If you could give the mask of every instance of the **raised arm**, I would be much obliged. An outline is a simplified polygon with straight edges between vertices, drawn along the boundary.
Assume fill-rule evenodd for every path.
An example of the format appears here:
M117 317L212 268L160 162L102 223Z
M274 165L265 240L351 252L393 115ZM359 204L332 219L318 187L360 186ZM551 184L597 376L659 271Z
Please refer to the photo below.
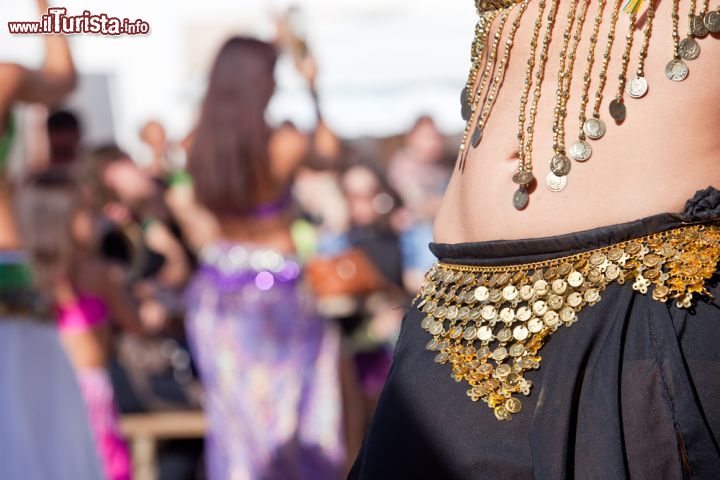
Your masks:
M76 73L67 38L61 35L45 35L45 57L41 69L33 70L18 66L14 66L16 73L19 77L15 93L14 100L30 102L37 102L51 105L56 103L73 90L77 81ZM48 9L47 0L37 0L37 5L41 15Z
M308 51L304 56L297 58L295 63L300 74L304 77L307 82L314 105L317 122L310 147L310 161L317 164L322 165L332 163L341 152L341 141L329 127L325 122L321 112L319 95L317 89L316 81L317 75L317 65L313 56Z

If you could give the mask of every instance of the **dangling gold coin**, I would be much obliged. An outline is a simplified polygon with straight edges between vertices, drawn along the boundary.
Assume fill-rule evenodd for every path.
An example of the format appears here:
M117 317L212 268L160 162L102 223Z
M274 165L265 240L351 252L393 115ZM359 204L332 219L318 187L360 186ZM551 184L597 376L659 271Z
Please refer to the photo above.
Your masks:
M666 75L670 80L678 82L685 80L688 76L689 70L686 64L682 60L678 59L672 59L666 66L665 71Z
M720 10L712 11L707 13L704 18L704 23L708 30L712 33L720 33Z
M550 164L550 168L553 173L558 176L563 176L567 175L570 171L572 165L570 161L567 156L560 154L556 154L552 159Z
M573 158L577 161L582 162L587 161L591 157L592 153L592 149L591 145L587 142L583 140L576 140L570 147L570 153Z
M473 132L471 139L472 147L477 148L482 138L483 132L481 125L477 125Z
M467 103L463 103L461 107L461 116L464 121L468 121L470 117L471 111L471 106Z
M567 176L557 176L552 171L547 174L545 181L546 186L550 191L555 192L559 192L563 190L567 185Z
M583 126L583 130L586 136L594 140L602 138L606 132L606 127L604 122L599 118L594 118L594 117L586 120Z
M528 171L517 171L513 176L513 182L519 185L528 185L533 181L534 177L532 173Z
M692 15L690 21L690 31L693 36L701 38L706 36L709 32L708 28L705 24L705 19L708 15Z
M468 87L464 87L461 92L460 99L461 106L469 103L469 92Z
M693 60L699 57L700 51L700 46L698 42L692 37L688 36L682 40L679 44L678 50L680 55L682 59L687 60Z
M627 94L633 98L642 98L647 93L648 89L648 83L646 79L641 76L637 76L629 81L627 85Z
M513 196L513 206L518 210L523 210L527 205L529 201L529 194L526 188L522 187L517 189Z
M624 121L626 117L626 106L621 100L615 99L611 101L609 107L609 111L612 118L618 122Z

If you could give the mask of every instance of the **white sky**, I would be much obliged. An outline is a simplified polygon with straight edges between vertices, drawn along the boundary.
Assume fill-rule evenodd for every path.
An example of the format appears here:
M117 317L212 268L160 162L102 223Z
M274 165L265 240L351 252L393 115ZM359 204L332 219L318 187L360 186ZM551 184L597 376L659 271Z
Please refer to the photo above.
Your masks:
M458 97L467 73L469 48L476 19L472 0L298 0L292 3L302 7L309 43L318 60L323 111L332 127L343 136L386 135L404 131L419 114L431 113L445 131L454 133L462 128ZM141 18L151 23L150 36L109 38L88 35L72 36L71 43L80 73L109 76L112 128L117 139L130 148L136 145L137 128L147 119L156 118L164 122L174 136L184 135L192 124L198 103L202 95L205 69L221 39L232 33L251 33L267 37L273 29L268 13L289 2L282 0L218 0L186 1L154 0L56 0L53 5L67 7L70 14L88 10L120 17ZM10 36L5 21L32 20L36 14L33 0L0 0L0 60L36 65L42 52L42 38ZM302 126L311 126L312 117L302 84L288 65L281 63L278 70L279 91L271 106L270 115L273 120L292 119ZM102 131L103 115L93 115L93 105L82 105L98 131ZM109 110L106 106L94 105L95 111Z

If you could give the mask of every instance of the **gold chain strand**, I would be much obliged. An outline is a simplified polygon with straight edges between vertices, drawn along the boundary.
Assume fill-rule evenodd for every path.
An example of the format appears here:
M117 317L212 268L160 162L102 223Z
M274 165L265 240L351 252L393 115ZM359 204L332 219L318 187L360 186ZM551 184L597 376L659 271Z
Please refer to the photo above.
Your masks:
M565 138L565 122L567 115L567 106L570 96L574 66L587 12L588 2L584 0L580 0L581 3L575 26L572 42L568 56L568 64L559 84L558 94L559 100L555 123L553 130L555 155L552 160L550 166L551 170L546 177L546 185L552 192L558 192L565 188L567 181L567 176L571 167L571 162L566 155Z
M492 29L492 25L498 15L499 11L492 11L488 17L486 31L484 32L485 38L484 43L488 54L485 66L479 83L475 84L473 89L471 92L471 101L470 101L472 112L474 113L481 96L485 89L489 78L490 72L494 65L498 46L497 38L488 50L487 43ZM500 29L502 26L502 19L501 24Z
M476 51L480 57L477 58L478 66L483 58L489 32L490 19L494 17L495 12L490 12L483 15L479 28L476 33L476 37L475 45L483 45L482 49L477 46ZM462 138L460 148L460 157L463 158L466 143L472 121L472 115L473 113L469 98L462 98L463 102L463 108L467 108L467 115L466 126ZM469 90L463 90L463 97L476 94L475 93L477 78L475 78L473 86L472 84Z
M526 109L529 97L529 94L532 83L532 75L536 61L536 55L539 36L546 4L545 0L540 0L538 6L538 12L534 24L532 38L530 44L530 53L526 68L523 90L521 95L519 113L518 142L518 172L513 176L513 181L521 186L529 184L532 180L532 175L527 175L525 170L524 153L525 129Z
M690 10L688 14L688 31L687 35L680 43L678 48L680 55L683 60L693 60L699 57L700 51L700 46L695 37L694 31L695 19L700 17L700 15L696 15L696 0L691 0ZM703 19L704 15L702 15Z
M635 98L641 98L648 92L648 83L645 77L644 67L648 51L650 38L652 33L653 22L655 14L654 3L655 0L650 0L648 6L646 17L646 24L644 29L643 40L638 60L636 76L627 83L627 92L630 97Z
M569 327L575 323L581 310L598 303L606 287L612 283L629 284L640 294L647 294L652 288L652 298L663 303L673 298L679 308L690 308L696 296L711 296L704 283L713 276L720 258L720 228L715 222L685 226L565 257L520 265L488 267L439 263L432 267L414 304L425 315L419 326L432 336L425 348L435 353L435 363L452 365L451 377L458 382L465 381L470 387L466 394L474 401L484 400L499 420L508 420L523 407L518 394L529 395L533 382L525 377L528 371L539 368L541 359L538 353L549 336L563 326Z
M475 28L475 32L471 48L471 67L466 84L461 93L460 102L461 100L461 115L464 121L468 121L470 116L470 95L475 89L481 61L484 55L485 44L484 41L484 32L486 28L486 13L480 16Z
M552 0L547 18L548 21L543 39L540 55L540 62L535 72L535 83L528 121L526 137L523 156L524 166L519 173L527 174L529 178L517 178L523 182L515 181L521 185L513 196L513 204L516 209L520 210L526 207L529 199L527 185L533 180L532 169L532 150L535 124L537 113L548 56L548 51L556 18L559 2L559 0Z
M533 140L535 136L535 122L537 118L538 105L542 94L542 84L545 77L545 68L547 64L549 46L552 39L552 33L557 15L559 0L552 0L550 3L550 10L547 17L548 22L545 28L545 35L543 36L542 47L540 51L540 63L535 71L535 86L533 90L533 98L530 107L530 116L528 117L527 136L525 142L525 152L523 156L525 164L524 171L530 173L532 178L532 168ZM526 207L528 202L528 195L526 186L521 186L513 197L513 205L519 210ZM517 199L519 195L524 196L524 199ZM518 201L516 200L524 200L524 204Z
M487 123L487 120L495 103L497 96L497 92L504 78L506 67L510 57L510 53L518 29L522 18L529 4L529 0L523 0L513 21L505 45L504 52L494 77L493 82L483 107L478 124L479 134L477 138L478 143L482 137L482 132Z
M592 118L586 120L582 127L585 134L588 138L595 140L600 139L606 133L606 127L604 122L600 117L600 107L602 103L603 95L607 80L607 73L614 41L617 24L620 8L621 0L616 0L611 20L610 30L608 34L608 41L603 56L603 60L599 76L599 83L596 90Z
M574 159L581 162L587 161L592 156L592 147L586 140L586 136L583 127L586 121L586 110L589 99L589 92L591 84L592 71L595 60L595 53L599 32L600 26L602 22L606 5L606 0L601 0L599 3L598 12L595 18L587 57L587 63L583 78L583 90L581 96L581 101L579 117L579 130L578 139L570 146L570 152Z
M568 73L566 70L566 65L568 58L568 49L570 45L571 35L575 19L575 15L577 8L577 0L573 0L567 15L567 23L562 42L561 50L559 55L560 59L558 75L558 86L556 92L556 105L554 111L554 121L552 126L553 138L553 148L556 155L561 153L559 149L560 119L560 114L562 106L565 78Z
M570 162L564 154L564 150L560 152L560 120L563 103L565 76L569 74L565 67L567 62L568 48L570 45L570 36L575 19L575 12L577 8L577 2L573 0L567 15L567 25L563 34L563 42L560 51L560 67L558 70L558 86L555 92L555 109L553 112L553 124L552 128L553 136L553 151L554 155L550 163L550 172L545 180L545 185L552 191L558 192L564 188L567 183L567 178L560 178L568 174L570 170L569 166Z
M495 64L499 45L499 41L505 24L509 14L509 10L504 10L500 17L500 21L491 46L488 52L488 58L479 85L473 95L470 118L466 126L461 147L461 155L459 165L461 172L464 168L465 160L468 154L469 150L467 142L468 142L472 128L479 116L481 110L479 105L484 96L485 90ZM487 35L489 35L492 29L492 24L497 16L499 11L495 11L491 17L488 24Z
M505 9L500 17L497 29L493 36L493 42L488 54L488 60L479 85L477 90L473 99L473 104L472 108L473 114L477 113L479 119L482 111L480 107L483 102L483 98L489 93L486 89L496 67L498 50L500 46L500 40L508 18L510 14L510 9ZM475 143L474 138L470 138L472 142Z
M680 48L679 19L679 0L673 0L673 10L672 14L673 26L673 59L666 64L665 71L666 75L670 80L678 82L683 81L688 76L689 70L686 64L681 57Z
M609 112L612 118L617 122L623 122L626 117L626 107L623 100L623 94L624 94L628 68L632 50L634 35L635 24L637 19L637 13L632 13L630 17L628 29L626 36L626 45L622 57L621 71L618 77L618 86L615 97L610 103L609 108Z

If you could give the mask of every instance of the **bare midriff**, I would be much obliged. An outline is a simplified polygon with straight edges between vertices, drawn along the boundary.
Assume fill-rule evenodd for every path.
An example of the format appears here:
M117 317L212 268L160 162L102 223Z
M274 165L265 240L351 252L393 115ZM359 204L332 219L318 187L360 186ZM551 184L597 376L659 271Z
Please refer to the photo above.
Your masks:
M643 98L635 99L623 94L628 116L622 124L617 124L608 114L608 104L615 98L630 15L620 12L600 113L608 129L601 139L591 142L593 153L588 162L573 161L566 188L560 192L551 192L544 183L553 153L552 130L562 38L571 1L560 1L539 102L533 147L533 173L536 180L526 209L516 210L512 201L517 185L511 180L518 167L518 116L532 32L539 0L532 0L520 24L510 56L505 77L478 148L470 148L463 172L456 168L435 221L435 242L452 243L543 237L625 222L662 212L681 212L686 201L698 190L710 186L720 186L720 34L697 39L701 49L699 58L686 62L691 72L683 82L673 82L665 76L665 66L673 57L672 0L656 1L656 14L645 67L649 90ZM589 5L572 78L565 129L567 146L578 138L580 98L592 24L598 10L598 1L592 1ZM608 0L598 38L587 112L591 116L602 56L606 43L613 0ZM627 78L635 77L645 16L639 15ZM679 38L684 38L688 31L689 0L680 1ZM505 28L500 45L504 44L514 12ZM712 0L709 8L718 9L717 0ZM698 0L698 11L704 3Z

